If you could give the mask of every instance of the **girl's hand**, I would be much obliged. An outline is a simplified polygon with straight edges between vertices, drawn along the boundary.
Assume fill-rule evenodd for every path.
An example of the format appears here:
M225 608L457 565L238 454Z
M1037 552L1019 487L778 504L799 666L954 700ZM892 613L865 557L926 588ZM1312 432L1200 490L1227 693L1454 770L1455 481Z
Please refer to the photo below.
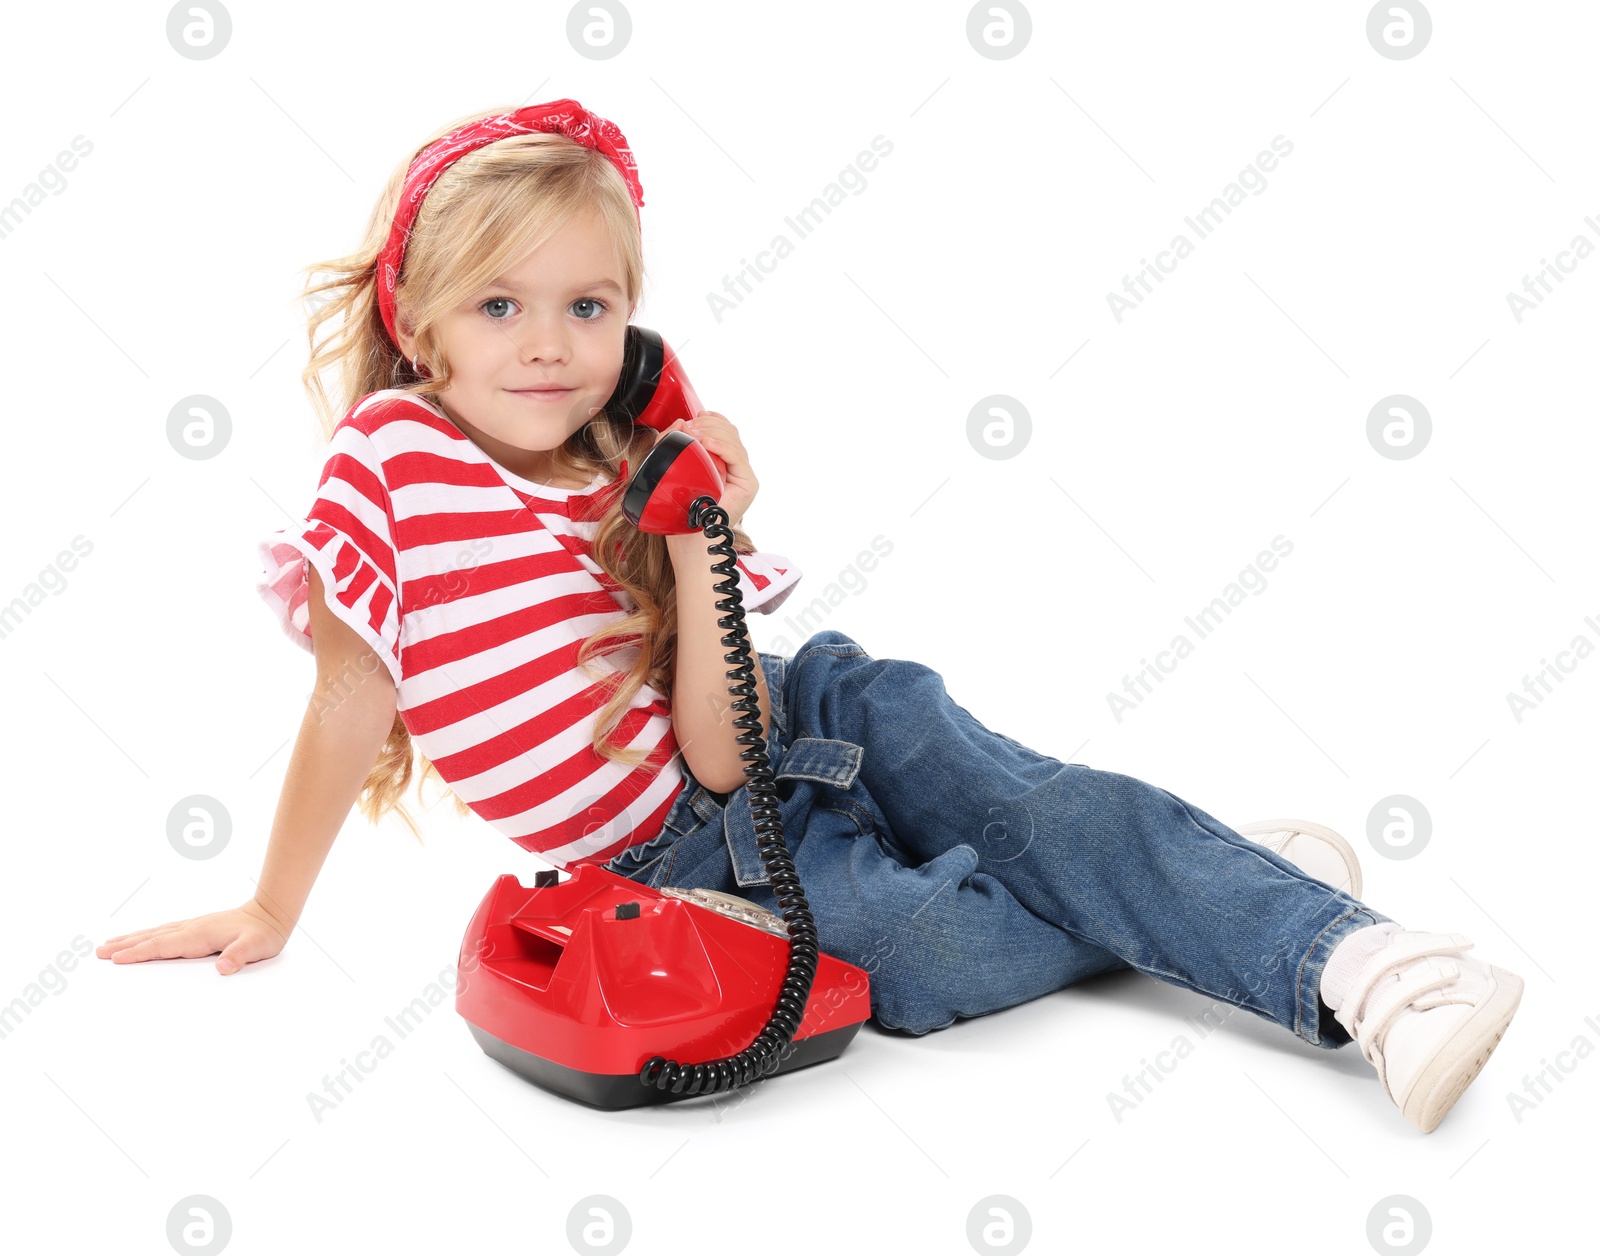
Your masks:
M698 441L725 464L724 491L718 504L728 511L730 526L738 526L758 491L759 485L737 431L725 416L716 412L702 411L692 420L679 420L661 433L682 430Z
M223 975L234 973L250 962L276 956L282 949L293 926L281 923L253 899L241 907L155 927L110 939L96 949L96 955L122 965L157 958L200 958L221 952L215 967Z

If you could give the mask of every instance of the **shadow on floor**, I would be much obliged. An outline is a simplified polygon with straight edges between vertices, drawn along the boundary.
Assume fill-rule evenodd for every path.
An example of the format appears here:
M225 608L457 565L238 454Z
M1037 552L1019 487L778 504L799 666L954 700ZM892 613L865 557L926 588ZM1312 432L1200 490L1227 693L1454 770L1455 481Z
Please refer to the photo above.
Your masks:
M1197 1036L1196 1026L1209 1011L1213 1022L1221 1021L1211 1033L1245 1038L1269 1050L1304 1057L1317 1057L1320 1065L1351 1076L1375 1077L1375 1072L1352 1041L1335 1050L1314 1046L1280 1025L1244 1008L1232 1006L1129 968L1092 977L1040 1000L974 1018L959 1018L952 1026L921 1036L930 1043L941 1040L957 1046L965 1028L981 1026L1044 1001L1073 999L1086 1021L1092 1023L1098 1006L1132 1008L1170 1020L1173 1032ZM876 1020L868 1020L867 1027L879 1034L899 1039L914 1039L918 1036L881 1026Z

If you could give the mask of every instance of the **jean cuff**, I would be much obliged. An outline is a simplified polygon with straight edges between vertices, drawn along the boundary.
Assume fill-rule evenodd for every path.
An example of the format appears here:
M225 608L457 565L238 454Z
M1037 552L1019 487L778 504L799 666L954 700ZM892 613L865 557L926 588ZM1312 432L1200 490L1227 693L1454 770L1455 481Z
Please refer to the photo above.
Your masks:
M1327 1049L1336 1049L1352 1042L1351 1037L1320 997L1320 981L1328 959L1337 945L1356 930L1389 921L1388 917L1366 906L1351 909L1336 917L1320 932L1302 959L1297 976L1295 1033L1313 1045Z

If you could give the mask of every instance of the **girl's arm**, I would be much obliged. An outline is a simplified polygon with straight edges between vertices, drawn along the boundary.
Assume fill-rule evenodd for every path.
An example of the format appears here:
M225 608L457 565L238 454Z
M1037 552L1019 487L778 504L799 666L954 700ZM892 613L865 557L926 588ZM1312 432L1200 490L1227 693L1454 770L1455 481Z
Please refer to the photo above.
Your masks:
M118 964L161 958L196 958L221 953L215 967L227 976L250 962L278 955L296 925L320 869L392 727L397 697L391 674L361 638L326 607L321 579L311 566L309 609L318 680L289 762L260 879L254 897L240 907L174 922L106 940L95 953Z
M322 866L394 724L398 696L390 671L358 634L328 609L320 576L308 562L310 624L317 667L317 684L292 752L255 897L256 902L284 926L285 938L297 923Z
M675 735L689 768L699 782L718 793L730 793L745 782L745 765L733 721L738 717L728 690L728 670L716 603L722 599L714 587L722 578L712 573L707 539L701 534L667 536L667 544L675 575L678 634L676 646L672 716ZM738 526L760 487L736 427L720 412L702 411L689 421L679 420L665 431L683 429L723 461L726 468L720 505L728 512L730 525ZM752 647L753 678L757 692L763 736L770 736L770 704L764 673Z
M722 597L714 587L723 577L711 571L710 541L700 533L666 537L676 582L677 634L672 715L675 736L695 779L716 793L729 793L745 783L745 761L739 757L745 748L735 740L741 732L732 722L742 714L733 710L725 652L716 604ZM758 695L763 736L770 736L770 703L764 672L752 646L753 674Z

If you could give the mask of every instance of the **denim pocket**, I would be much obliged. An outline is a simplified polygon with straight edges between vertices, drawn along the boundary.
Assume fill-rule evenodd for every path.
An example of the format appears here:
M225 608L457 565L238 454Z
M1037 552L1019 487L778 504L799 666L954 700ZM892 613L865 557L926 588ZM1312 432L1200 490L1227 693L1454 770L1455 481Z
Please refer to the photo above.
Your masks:
M836 801L840 806L857 785L864 749L855 743L833 738L799 737L783 748L774 765L774 786L779 798L786 843L792 849L796 839L804 833L809 812L814 805L832 806L824 798ZM748 783L730 796L722 816L722 826L735 883L740 887L770 886L770 879L761 856L750 804Z

